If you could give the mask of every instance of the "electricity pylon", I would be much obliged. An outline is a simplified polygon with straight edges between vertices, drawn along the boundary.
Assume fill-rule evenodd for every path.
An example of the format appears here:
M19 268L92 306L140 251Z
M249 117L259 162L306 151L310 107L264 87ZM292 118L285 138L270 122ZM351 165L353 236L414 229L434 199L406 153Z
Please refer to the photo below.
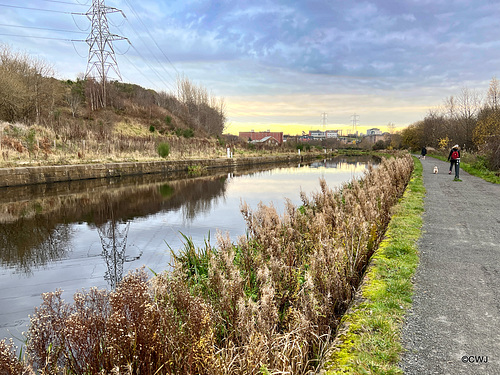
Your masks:
M85 77L98 78L101 84L101 106L106 108L106 81L109 70L112 69L117 75L121 81L121 77L115 55L113 44L114 41L125 40L129 39L118 35L111 34L108 25L107 14L119 12L126 18L124 13L119 9L106 6L104 0L92 0L92 6L86 14L91 22L91 31L86 41L89 46L88 62ZM93 71L98 73L94 76L90 75Z
M356 132L356 127L359 119L359 115L355 114L354 114L350 117L352 118L353 130L353 134L357 133Z
M98 228L98 232L100 237L103 251L102 254L106 262L107 270L104 278L109 281L113 291L123 278L123 267L126 260L126 254L127 240L130 223L129 221L123 228L119 228L119 224L113 217L109 222Z

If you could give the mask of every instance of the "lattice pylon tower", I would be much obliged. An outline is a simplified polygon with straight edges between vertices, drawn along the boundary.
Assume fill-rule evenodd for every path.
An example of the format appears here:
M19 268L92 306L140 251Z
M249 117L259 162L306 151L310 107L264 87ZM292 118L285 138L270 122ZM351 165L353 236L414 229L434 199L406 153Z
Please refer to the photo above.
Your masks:
M106 83L108 72L112 69L121 81L121 76L119 71L114 49L113 42L120 40L126 40L127 38L110 33L107 17L107 14L119 12L125 17L122 11L115 8L107 7L104 0L92 0L92 6L86 14L91 22L91 31L86 41L89 46L89 51L87 68L85 78L91 77L99 81L102 88L102 103L105 108L106 104Z
M102 248L102 255L104 258L107 266L107 270L104 278L109 281L113 291L123 278L123 269L126 258L127 239L130 225L129 221L124 227L120 228L119 223L112 217L109 222L98 228L98 232L100 237Z

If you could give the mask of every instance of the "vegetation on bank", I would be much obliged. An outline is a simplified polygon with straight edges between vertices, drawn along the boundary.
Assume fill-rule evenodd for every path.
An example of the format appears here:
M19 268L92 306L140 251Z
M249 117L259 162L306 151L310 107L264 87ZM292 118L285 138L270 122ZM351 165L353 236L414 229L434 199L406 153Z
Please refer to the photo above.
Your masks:
M90 78L79 77L74 81L70 80L62 81L54 78L54 73L48 64L41 60L19 53L0 45L0 165L13 165L17 163L32 162L43 164L58 164L131 160L150 160L159 158L157 148L160 143L169 143L171 156L178 158L205 156L215 157L225 152L220 140L226 121L226 112L224 100L213 95L203 87L193 83L185 77L177 77L175 93L157 92L132 84L113 81L105 82L106 90L102 90L101 84Z
M422 178L422 165L417 160L411 180L402 199L395 208L384 239L373 257L365 279L354 304L343 317L333 352L327 363L327 374L403 374L398 365L402 351L401 338L401 331L404 315L411 305L413 290L412 278L418 264L418 256L417 241L421 234L422 218L425 191Z
M371 169L362 180L345 183L342 188L334 191L321 180L321 191L309 197L302 196L303 204L298 208L289 203L282 217L273 207L261 206L254 212L243 204L242 212L247 222L248 234L233 245L226 235L218 234L217 247L212 247L208 240L204 249L196 249L188 239L185 249L176 257L172 272L160 273L149 281L143 269L128 275L114 292L93 289L75 294L74 303L63 302L60 291L43 294L44 301L31 318L24 363L13 357L7 344L3 343L1 363L9 364L15 373L33 373L30 366L35 365L39 372L92 374L97 373L150 374L187 373L210 374L249 374L285 372L302 374L321 365L328 345L342 315L349 304L371 256L382 239L394 205L402 195L411 175L414 161L408 155L399 158L385 159L379 167Z

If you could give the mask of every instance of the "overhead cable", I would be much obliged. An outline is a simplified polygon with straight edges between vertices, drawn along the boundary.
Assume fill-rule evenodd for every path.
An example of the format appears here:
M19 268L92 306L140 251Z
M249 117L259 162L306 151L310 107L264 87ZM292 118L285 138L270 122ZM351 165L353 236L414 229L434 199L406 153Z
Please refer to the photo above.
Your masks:
M5 7L12 8L29 10L40 11L55 13L64 14L84 15L86 14L84 13L78 13L72 12L60 11L48 9L33 8L29 7L18 6L14 5L0 4L0 7Z
M85 42L85 40L69 39L62 38L46 37L37 36L25 35L16 34L4 33L0 33L0 37L1 36L22 37L27 38L41 39L52 40L56 40L70 42Z
M151 39L155 44L156 46L167 60L177 73L178 75L179 73L168 57L163 51L160 47L151 33L144 22L142 20L139 15L135 10L129 0L125 0L131 10L137 18L141 23Z
M17 28L30 29L42 30L51 31L61 32L70 33L86 34L85 32L79 31L75 31L59 29L44 28L40 27L26 26L16 25L4 24L0 24L0 26Z
M86 6L86 4L82 4L78 2L77 3L65 1L53 0L40 0L42 1L54 3L66 4L71 5L75 5Z

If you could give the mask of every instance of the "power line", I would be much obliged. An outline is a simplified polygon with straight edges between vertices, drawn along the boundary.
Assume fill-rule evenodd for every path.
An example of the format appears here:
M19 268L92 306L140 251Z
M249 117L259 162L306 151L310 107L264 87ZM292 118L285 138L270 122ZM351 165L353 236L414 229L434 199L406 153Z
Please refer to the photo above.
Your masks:
M64 30L60 29L56 29L37 27L28 26L14 25L4 24L0 24L0 26L17 28L28 29L32 29L50 31L63 32L67 33L71 33L86 34L85 32L79 31Z
M120 40L127 40L136 53L165 86L172 90L172 84L170 84L159 74L157 70L127 38L109 32L106 15L108 13L120 12L128 23L135 34L141 41L158 64L173 81L175 80L171 73L165 68L165 64L160 61L141 35L120 9L104 6L104 0L92 0L92 6L87 13L78 13L59 10L47 9L5 4L0 4L0 7L47 12L61 14L79 15L84 15L88 17L92 24L92 30L89 36L86 40L33 35L26 35L11 33L0 33L0 35L5 36L49 40L54 40L74 43L75 42L86 42L89 46L88 66L86 76L88 76L92 70L96 70L101 79L105 78L109 70L112 68L121 79L112 42ZM149 37L153 41L164 57L178 74L178 71L160 47L147 27L133 7L131 3L127 1L129 7L139 21ZM50 28L4 24L0 24L0 26L7 27L48 31L65 33L86 34L84 31L75 31ZM59 0L40 0L51 3L85 6L77 0L78 3ZM158 87L155 83L145 76L139 68L127 58L127 61L150 82L156 87Z
M90 28L90 24L87 28L84 29L79 26L76 21L74 16L76 15L72 14L72 18L74 23L79 30L85 33L87 33Z
M75 5L86 6L86 4L77 3L64 1L54 0L40 0L42 1L54 3L65 4L71 5Z
M10 5L4 4L0 4L0 7L4 7L20 9L28 10L41 11L54 13L65 14L84 15L86 15L83 13L76 13L72 12L60 11L48 9L33 8L20 6Z
M135 46L132 42L131 45L133 49L136 53L145 63L149 68L159 79L166 87L168 87L173 90L173 87L164 80L164 79L157 71L148 61ZM164 67L157 57L154 54L149 47L140 36L137 32L132 26L129 21L130 26L131 25L132 29L137 36L143 43L158 63L170 77L174 80L172 76L170 74ZM123 32L119 27L118 30L120 30L123 34Z
M144 22L142 20L131 4L129 0L125 0L131 10L143 26L146 31L151 39L155 44L156 46L160 51L166 59L176 72L178 75L179 73L168 57L163 51L160 47L151 33Z
M41 39L50 40L54 40L70 42L85 42L85 40L70 39L58 38L50 37L46 37L27 35L14 34L4 33L0 33L0 36L20 37L28 38Z
M137 50L133 44L132 47L134 50L142 59L150 69L160 80L163 84L171 89L173 89L161 76L156 70L148 61L148 60L143 57L141 53Z
M130 65L136 69L142 76L152 84L152 86L157 87L155 88L159 89L161 88L148 77L143 73L141 69L140 69L125 55L122 56L128 61ZM132 46L134 49L133 45Z

